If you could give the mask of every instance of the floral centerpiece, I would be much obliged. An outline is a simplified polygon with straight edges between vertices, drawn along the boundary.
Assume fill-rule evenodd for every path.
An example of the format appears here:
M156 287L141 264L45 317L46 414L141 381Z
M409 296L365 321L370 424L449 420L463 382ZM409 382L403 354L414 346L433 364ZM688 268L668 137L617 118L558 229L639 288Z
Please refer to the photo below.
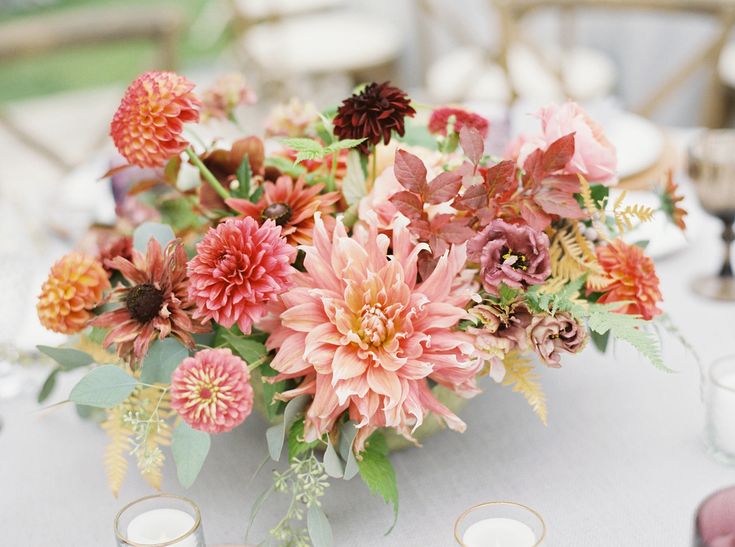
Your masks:
M92 365L68 397L87 413L97 408L111 441L104 459L112 492L118 492L131 455L145 478L158 489L168 444L182 485L192 485L207 456L211 437L241 426L256 406L272 424L263 446L276 461L286 449L289 468L274 475L275 489L292 495L289 512L271 531L276 540L290 544L328 544L331 533L320 502L330 477L348 480L357 475L398 511L398 490L387 452L403 444L414 444L441 424L461 433L466 426L456 413L462 400L479 395L478 378L485 376L522 394L545 424L548 407L533 366L559 367L564 354L581 352L590 338L603 352L610 336L626 341L663 369L658 341L646 325L663 312L654 264L642 247L620 239L624 232L655 214L652 209L609 198L609 187L616 182L616 153L597 124L573 102L539 111L540 132L515 139L502 159L485 154L488 120L462 109L445 107L432 111L427 122L408 124L417 113L406 93L388 83L372 83L357 90L335 110L323 113L295 99L272 112L264 135L192 144L191 126L201 119L235 120L235 107L256 100L241 78L227 77L198 97L190 80L174 73L154 72L141 75L127 90L111 123L111 135L125 162L108 172L117 203L118 224L96 233L94 249L65 255L53 267L38 299L38 316L45 327L71 336L64 348L39 347L58 362L40 396L47 397L59 372ZM675 184L667 182L661 208L683 227ZM307 531L297 525L306 516Z

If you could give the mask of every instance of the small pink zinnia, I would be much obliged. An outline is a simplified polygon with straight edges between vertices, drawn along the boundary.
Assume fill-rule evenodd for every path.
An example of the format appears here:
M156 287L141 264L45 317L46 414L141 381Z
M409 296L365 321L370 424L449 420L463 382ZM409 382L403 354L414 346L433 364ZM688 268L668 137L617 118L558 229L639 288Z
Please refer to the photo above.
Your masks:
M197 122L199 118L200 100L191 92L195 85L185 78L172 72L146 72L138 77L127 89L115 114L111 123L110 134L119 152L130 164L142 167L161 167L171 158L179 154L188 146L188 142L181 137L184 123Z
M266 305L289 287L294 270L290 265L296 257L296 249L288 244L281 234L281 228L271 220L265 221L261 227L256 220L250 217L230 219L209 230L205 237L197 246L197 254L189 263L189 295L196 305L195 318L210 319L225 327L229 328L236 323L244 334L249 334L254 323L266 314Z
M205 349L182 361L172 375L171 388L171 405L187 424L195 429L211 433L227 432L242 423L251 413L253 404L253 389L249 382L250 376L246 363L226 348Z

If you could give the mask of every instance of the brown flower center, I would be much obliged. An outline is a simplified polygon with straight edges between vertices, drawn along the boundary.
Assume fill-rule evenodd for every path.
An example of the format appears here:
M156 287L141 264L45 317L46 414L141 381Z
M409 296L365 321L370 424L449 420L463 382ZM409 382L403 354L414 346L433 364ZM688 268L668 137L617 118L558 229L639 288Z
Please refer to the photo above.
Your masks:
M126 299L126 306L132 317L140 323L147 323L157 316L163 305L163 293L152 284L146 283L132 287L128 292Z
M261 215L263 219L273 219L278 226L284 226L292 216L292 209L287 203L273 203L264 209Z
M503 259L503 263L511 266L515 269L519 269L524 271L528 270L527 257L523 254L514 253L513 250L508 247L504 247L501 252L501 258Z

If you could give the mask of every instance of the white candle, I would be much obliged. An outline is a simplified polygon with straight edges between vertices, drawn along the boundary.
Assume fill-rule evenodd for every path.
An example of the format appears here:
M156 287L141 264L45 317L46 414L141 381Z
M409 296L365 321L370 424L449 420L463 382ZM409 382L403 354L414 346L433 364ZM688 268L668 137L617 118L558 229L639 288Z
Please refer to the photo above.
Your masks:
M735 372L727 372L716 378L717 383L711 387L710 399L710 426L715 437L714 442L717 448L731 457L735 457L735 415L735 392L729 390L735 389Z
M537 543L536 535L530 527L520 521L509 518L489 518L473 523L465 532L461 541L467 547L532 547Z
M182 510L167 508L159 508L142 513L131 520L127 529L127 540L144 545L153 545L173 540L184 535L194 527L195 521L191 515ZM197 547L196 534L192 534L174 544L178 547Z

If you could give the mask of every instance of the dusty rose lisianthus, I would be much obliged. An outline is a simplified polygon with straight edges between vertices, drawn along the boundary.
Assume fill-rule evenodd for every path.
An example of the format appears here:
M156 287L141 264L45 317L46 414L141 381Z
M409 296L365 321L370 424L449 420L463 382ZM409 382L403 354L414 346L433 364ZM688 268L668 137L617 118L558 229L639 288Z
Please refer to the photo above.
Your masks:
M576 353L583 349L587 340L586 329L581 325L569 314L565 312L558 312L554 315L544 314L533 315L527 328L528 336L532 347L545 363L554 367L560 367L561 352Z

